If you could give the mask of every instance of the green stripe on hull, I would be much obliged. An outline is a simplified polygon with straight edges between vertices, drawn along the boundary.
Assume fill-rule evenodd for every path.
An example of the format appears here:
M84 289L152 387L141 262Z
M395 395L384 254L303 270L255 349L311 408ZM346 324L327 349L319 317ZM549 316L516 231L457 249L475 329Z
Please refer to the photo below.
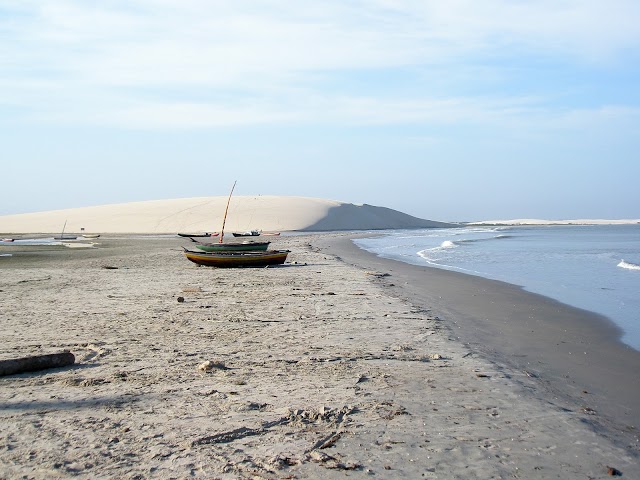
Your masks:
M270 242L259 242L261 243L233 244L197 244L196 247L201 250L209 252L239 251L266 251Z

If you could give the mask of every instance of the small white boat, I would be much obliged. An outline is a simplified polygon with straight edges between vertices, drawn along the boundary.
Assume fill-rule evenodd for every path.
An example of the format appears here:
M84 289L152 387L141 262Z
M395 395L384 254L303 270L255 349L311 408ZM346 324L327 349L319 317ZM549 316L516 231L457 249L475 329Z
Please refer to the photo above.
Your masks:
M252 231L240 232L232 232L233 236L238 237L258 236L260 236L261 232L260 230L250 230Z

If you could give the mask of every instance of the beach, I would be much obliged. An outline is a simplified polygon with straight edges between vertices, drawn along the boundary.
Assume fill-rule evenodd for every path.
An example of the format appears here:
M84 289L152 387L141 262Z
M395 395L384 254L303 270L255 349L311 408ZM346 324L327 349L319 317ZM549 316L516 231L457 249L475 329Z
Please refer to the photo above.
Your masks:
M528 292L516 285L431 267L412 265L375 256L359 248L348 238L319 239L318 243L327 247L345 261L358 265L362 268L381 270L391 273L388 292L409 302L429 307L432 312L450 320L450 327L455 338L483 357L527 375L543 379L540 387L548 388L549 397L557 401L587 405L601 414L591 422L605 431L631 433L627 440L631 444L637 443L636 429L640 421L640 386L636 380L640 362L640 352L620 342L621 330L606 317L564 304L544 296Z
M196 266L185 259L180 246L189 244L176 236L102 235L93 248L33 247L28 253L0 259L3 337L0 360L69 350L76 358L74 366L0 377L1 421L0 478L371 478L604 478L621 473L624 478L640 478L638 447L638 353L616 342L617 331L602 319L504 284L382 260L353 246L350 232L274 236L271 248L291 250L286 265L251 269L219 269ZM542 322L552 311L562 319L566 337ZM589 322L585 329L570 323L579 314ZM528 333L530 316L537 325Z

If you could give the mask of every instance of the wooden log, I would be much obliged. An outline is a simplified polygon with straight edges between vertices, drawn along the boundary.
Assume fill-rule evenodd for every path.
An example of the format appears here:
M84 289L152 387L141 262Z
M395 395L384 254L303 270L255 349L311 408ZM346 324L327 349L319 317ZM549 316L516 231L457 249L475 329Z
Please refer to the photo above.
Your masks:
M60 353L32 356L16 359L0 360L0 376L3 376L36 371L53 368L58 368L74 364L75 360L75 356L70 351L65 351Z

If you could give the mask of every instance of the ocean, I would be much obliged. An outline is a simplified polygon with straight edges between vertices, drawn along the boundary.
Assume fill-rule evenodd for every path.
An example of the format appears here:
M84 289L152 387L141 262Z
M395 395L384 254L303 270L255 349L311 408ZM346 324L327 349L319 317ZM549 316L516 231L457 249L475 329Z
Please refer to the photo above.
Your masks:
M562 226L532 226L466 227L447 229L401 230L388 231L381 236L354 240L357 246L380 256L412 264L445 269L519 285L528 291L544 295L575 307L605 315L624 331L621 341L640 351L640 225L599 225L579 226Z

